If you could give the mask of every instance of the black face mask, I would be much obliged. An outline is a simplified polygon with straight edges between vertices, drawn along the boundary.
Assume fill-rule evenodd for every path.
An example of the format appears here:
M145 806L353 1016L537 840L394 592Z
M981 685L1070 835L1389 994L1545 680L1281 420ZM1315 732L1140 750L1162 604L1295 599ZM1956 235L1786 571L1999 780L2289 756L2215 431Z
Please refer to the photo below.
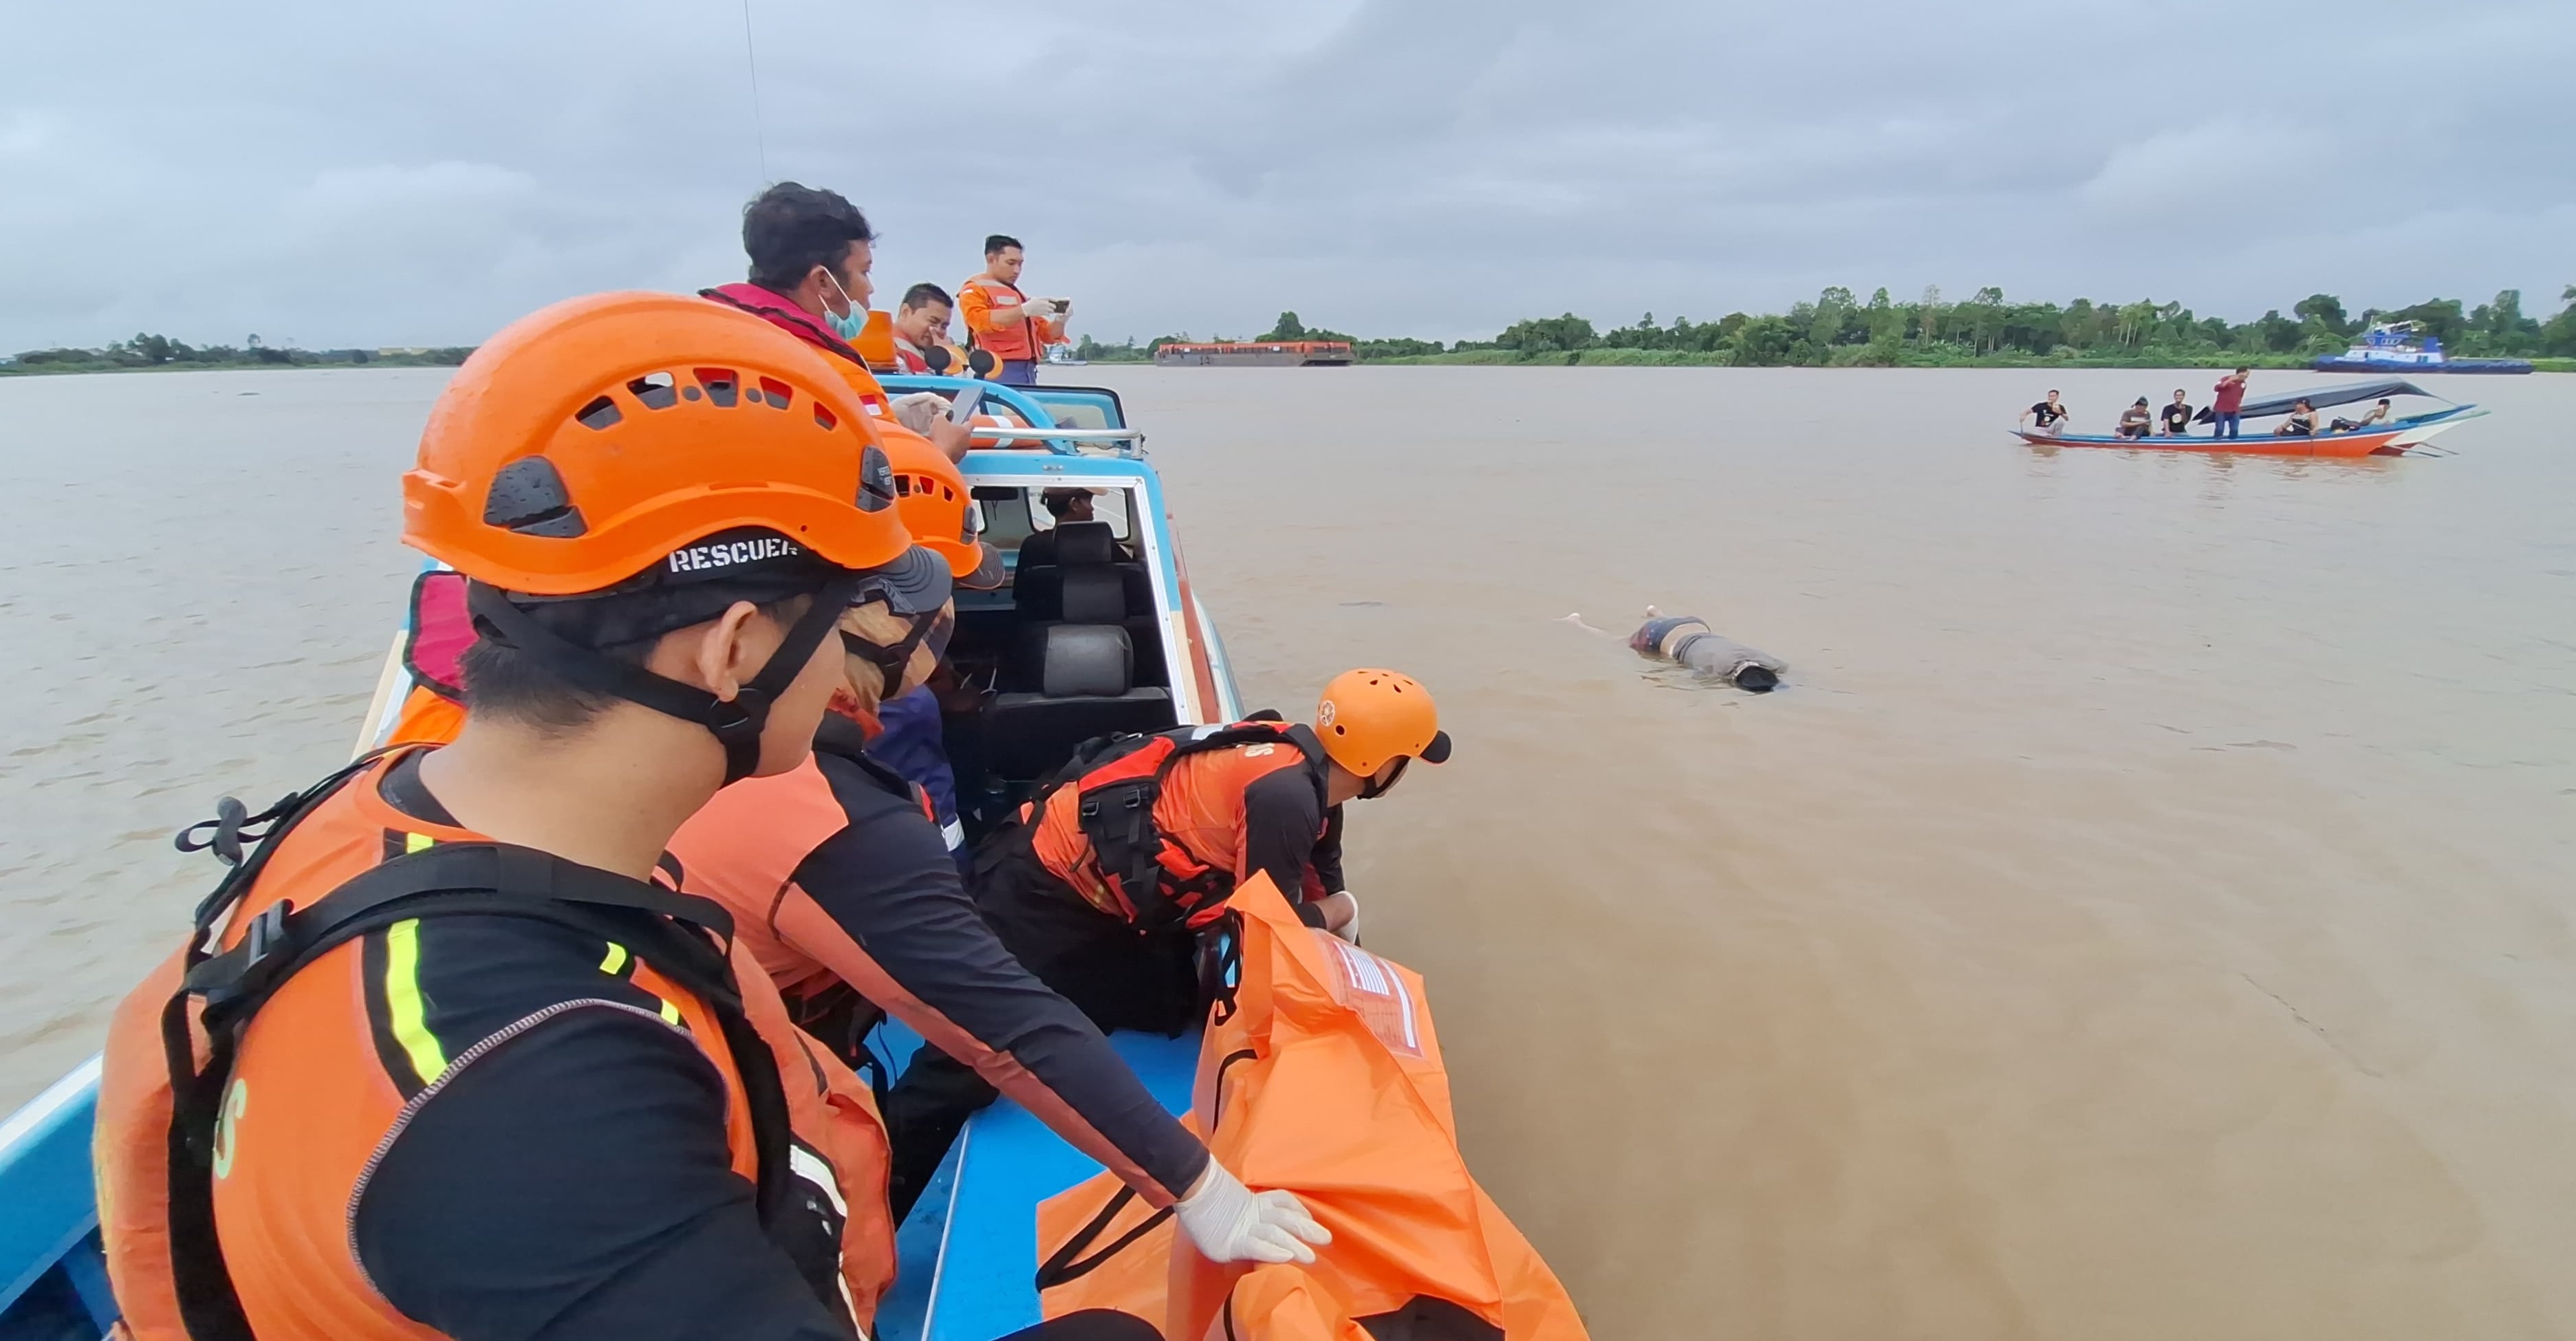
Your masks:
M894 645L882 645L844 628L838 630L846 652L874 665L880 673L880 698L891 699L901 692L908 666L916 651L925 645L929 647L935 660L944 656L954 631L954 619L943 609L914 617L906 636Z
M1411 761L1411 756L1399 756L1391 762L1390 769L1382 779L1374 775L1365 780L1359 793L1359 799L1375 799L1390 791L1406 772Z

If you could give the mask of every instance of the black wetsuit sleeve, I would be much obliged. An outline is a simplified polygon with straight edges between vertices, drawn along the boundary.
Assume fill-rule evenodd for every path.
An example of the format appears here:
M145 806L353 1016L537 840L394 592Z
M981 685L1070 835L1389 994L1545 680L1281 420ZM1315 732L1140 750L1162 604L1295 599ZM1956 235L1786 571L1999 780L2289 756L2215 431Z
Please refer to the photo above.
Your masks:
M893 797L838 758L818 756L850 823L812 852L794 873L794 881L901 991L992 1053L1011 1060L1043 1093L1029 1093L996 1076L996 1085L1038 1110L1051 1097L1175 1199L1186 1192L1205 1169L1208 1152L1150 1093L1082 1012L1035 977L1004 947L965 893L939 832L907 801ZM905 1002L880 1000L875 1003L931 1035Z
M718 1337L765 1341L849 1341L850 1335L758 1223L753 1186L730 1168L724 1083L689 1039L658 1020L604 1005L571 1008L453 1071L402 1130L362 1192L353 1223L358 1257L383 1296L405 1315L459 1341L532 1341L616 1336L626 1341Z
M1282 769L1259 778L1246 788L1244 811L1244 868L1240 875L1247 880L1254 872L1266 872L1279 892L1294 905L1306 903L1308 871L1323 875L1315 860L1319 850L1319 834L1325 826L1324 809L1311 776L1303 769ZM1328 884L1323 892L1329 893L1339 886Z
M1347 888L1343 869L1342 846L1344 807L1336 805L1326 812L1323 836L1313 845L1312 866L1327 895Z

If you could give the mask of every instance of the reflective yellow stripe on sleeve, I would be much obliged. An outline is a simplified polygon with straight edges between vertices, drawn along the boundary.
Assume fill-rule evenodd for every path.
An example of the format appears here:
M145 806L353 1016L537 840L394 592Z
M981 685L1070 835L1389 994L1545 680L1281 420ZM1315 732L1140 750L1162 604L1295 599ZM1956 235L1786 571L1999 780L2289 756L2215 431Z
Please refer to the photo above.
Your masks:
M627 949L618 943L607 943L606 955L599 966L601 972L612 975L619 974L630 957Z
M385 993L392 1032L424 1085L434 1083L448 1066L441 1044L425 1024L425 1006L418 982L418 918L396 922L387 928Z

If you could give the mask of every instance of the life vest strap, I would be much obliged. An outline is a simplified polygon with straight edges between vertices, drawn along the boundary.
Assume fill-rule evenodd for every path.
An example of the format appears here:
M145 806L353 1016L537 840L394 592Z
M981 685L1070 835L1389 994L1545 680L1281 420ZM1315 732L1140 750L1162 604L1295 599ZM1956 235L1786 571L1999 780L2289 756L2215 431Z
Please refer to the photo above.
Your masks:
M281 901L258 914L237 946L218 955L204 950L212 918L236 903L290 831L374 759L373 755L254 818L237 801L218 808L213 835L196 846L215 850L231 869L202 905L182 984L162 1010L162 1038L172 1095L167 1145L172 1283L191 1341L255 1341L217 1239L213 1205L212 1147L217 1121L242 1037L252 1016L293 974L339 946L407 917L485 914L535 918L609 941L630 940L665 976L703 1003L718 1024L749 1110L756 1154L756 1208L764 1229L785 1232L793 1197L788 1107L774 1052L748 1019L728 956L733 922L720 904L578 864L532 849L497 843L445 843L374 866L300 911ZM606 924L595 911L608 906L652 913L657 919L641 930ZM208 1045L206 1062L197 1064L195 1021L201 1018ZM238 843L246 835L257 845L245 855ZM200 824L180 835L186 846Z

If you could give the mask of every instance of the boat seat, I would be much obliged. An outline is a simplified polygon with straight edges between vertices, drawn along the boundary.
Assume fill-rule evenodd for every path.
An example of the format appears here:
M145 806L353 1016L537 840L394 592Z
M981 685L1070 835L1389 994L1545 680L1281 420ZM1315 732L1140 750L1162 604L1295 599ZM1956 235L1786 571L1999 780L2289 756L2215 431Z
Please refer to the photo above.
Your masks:
M1075 746L1094 737L1116 733L1160 731L1178 724L1168 690L1133 684L1134 649L1126 627L1118 624L1052 623L1024 631L1034 647L1037 691L997 693L981 715L985 768L1006 781L1025 782L1044 777L1069 758Z
M1023 620L1111 623L1156 613L1151 583L1142 563L1126 558L1107 522L1070 522L1022 541L1012 594Z

